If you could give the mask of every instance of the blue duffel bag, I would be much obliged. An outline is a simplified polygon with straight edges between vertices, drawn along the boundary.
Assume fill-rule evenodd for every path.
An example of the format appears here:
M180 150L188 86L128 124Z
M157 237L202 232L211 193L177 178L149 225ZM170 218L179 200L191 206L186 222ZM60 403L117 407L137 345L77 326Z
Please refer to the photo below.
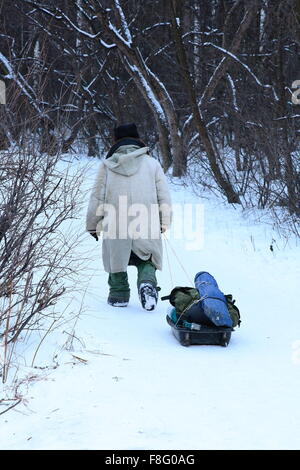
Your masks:
M196 274L194 281L195 286L200 296L200 300L190 307L187 313L187 321L208 325L212 324L219 327L231 327L234 325L227 307L227 302L225 296L220 290L214 277L207 272L200 272Z

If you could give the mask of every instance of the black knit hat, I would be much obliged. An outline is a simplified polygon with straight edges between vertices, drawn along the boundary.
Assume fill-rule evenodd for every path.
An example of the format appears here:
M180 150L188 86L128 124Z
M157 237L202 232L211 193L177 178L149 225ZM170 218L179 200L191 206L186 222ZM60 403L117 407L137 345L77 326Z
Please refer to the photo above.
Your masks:
M139 139L139 135L135 123L131 123L129 124L125 124L114 128L114 132L115 140L119 140L126 137L130 137Z

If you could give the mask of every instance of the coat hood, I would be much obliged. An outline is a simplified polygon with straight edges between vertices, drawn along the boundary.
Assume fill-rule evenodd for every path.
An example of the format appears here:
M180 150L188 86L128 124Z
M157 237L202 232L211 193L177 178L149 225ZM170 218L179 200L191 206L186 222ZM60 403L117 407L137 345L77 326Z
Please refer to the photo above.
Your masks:
M141 148L135 145L123 145L114 152L112 156L103 161L104 165L112 171L119 174L126 176L130 176L136 173L140 166L141 162L140 158L148 153L149 149L148 147L143 147Z

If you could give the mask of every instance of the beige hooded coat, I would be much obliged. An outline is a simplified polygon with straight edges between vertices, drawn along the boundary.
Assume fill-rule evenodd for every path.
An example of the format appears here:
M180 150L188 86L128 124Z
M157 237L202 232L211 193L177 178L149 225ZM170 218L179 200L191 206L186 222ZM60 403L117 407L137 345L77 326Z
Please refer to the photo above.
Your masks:
M157 269L162 269L162 252L161 227L168 228L171 222L171 199L165 175L159 162L148 154L148 147L141 148L134 145L123 145L109 158L101 163L91 194L87 213L86 224L87 231L92 232L103 233L102 256L105 271L110 273L125 272L128 265L131 250L140 258L144 260L151 259Z

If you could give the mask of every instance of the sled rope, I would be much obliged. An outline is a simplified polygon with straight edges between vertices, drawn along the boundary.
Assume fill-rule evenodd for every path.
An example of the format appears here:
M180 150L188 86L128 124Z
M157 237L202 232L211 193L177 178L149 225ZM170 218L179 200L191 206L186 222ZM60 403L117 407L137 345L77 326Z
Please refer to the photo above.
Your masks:
M178 257L175 251L170 242L166 237L165 234L163 234L165 242L166 242L166 248L167 246L167 241L170 247L173 252L174 255L177 260L177 261L186 275L189 282L192 286L194 284L186 270L181 262ZM167 257L168 259L168 254ZM166 251L167 253L167 250ZM169 263L169 260L168 261Z
M182 319L181 318L185 313L188 309L197 303L201 301L201 299L197 299L195 300L194 300L187 305L181 313L178 318L175 325L177 326L178 322Z

